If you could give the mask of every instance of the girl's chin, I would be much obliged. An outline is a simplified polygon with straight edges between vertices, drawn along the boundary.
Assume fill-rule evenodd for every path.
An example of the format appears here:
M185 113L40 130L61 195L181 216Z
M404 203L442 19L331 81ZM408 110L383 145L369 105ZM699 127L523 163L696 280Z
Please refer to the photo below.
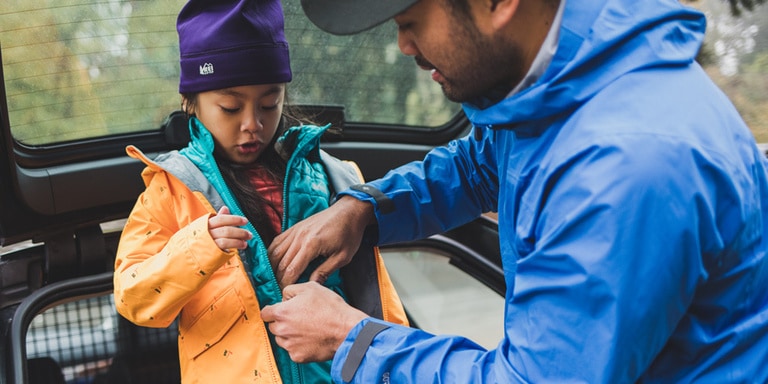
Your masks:
M230 154L228 157L231 162L242 165L246 165L254 163L258 160L259 154L257 153L246 153L248 154L240 153L234 154L236 155Z

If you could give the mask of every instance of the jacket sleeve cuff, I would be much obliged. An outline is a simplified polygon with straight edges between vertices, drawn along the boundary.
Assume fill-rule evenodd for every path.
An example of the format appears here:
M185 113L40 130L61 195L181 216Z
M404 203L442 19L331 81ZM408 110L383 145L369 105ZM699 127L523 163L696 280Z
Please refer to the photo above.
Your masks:
M346 190L339 194L339 196L344 195L349 195L363 201L367 201L372 202L376 211L380 214L387 214L392 212L395 210L394 201L387 196L382 192L373 186L366 184L357 184L351 186Z
M391 326L386 323L370 318L360 322L352 329L338 349L334 357L331 373L335 381L347 383L351 382L354 376L361 364L368 348L373 342L375 337L381 332Z
M227 251L221 250L212 238L208 229L208 220L212 215L208 214L200 217L178 232L178 234L183 234L184 248L189 258L195 262L197 266L203 274L213 273L230 257L236 255ZM230 256L223 257L225 254Z

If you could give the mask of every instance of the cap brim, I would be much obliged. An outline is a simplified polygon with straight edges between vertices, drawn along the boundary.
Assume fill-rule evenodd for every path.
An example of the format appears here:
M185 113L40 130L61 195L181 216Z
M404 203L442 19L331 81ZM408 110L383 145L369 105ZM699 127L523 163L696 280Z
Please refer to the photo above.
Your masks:
M369 29L381 24L396 15L402 12L419 0L301 0L302 7L309 20L319 28L329 33L337 35L348 35L358 33Z

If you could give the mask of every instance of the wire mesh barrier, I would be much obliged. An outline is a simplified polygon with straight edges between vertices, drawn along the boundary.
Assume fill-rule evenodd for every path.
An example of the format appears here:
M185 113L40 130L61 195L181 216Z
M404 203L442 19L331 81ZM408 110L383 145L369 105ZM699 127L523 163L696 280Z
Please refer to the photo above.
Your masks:
M26 340L29 379L31 383L49 383L59 377L67 384L132 383L153 384L180 383L178 363L177 340L178 331L175 323L169 328L148 328L135 326L116 313L112 295L89 298L70 302L50 308L35 317L28 330Z

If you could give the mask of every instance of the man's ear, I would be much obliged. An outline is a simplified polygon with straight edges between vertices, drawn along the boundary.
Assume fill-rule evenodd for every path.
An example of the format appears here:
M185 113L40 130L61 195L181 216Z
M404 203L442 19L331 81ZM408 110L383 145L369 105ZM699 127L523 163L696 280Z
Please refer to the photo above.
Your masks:
M520 0L484 0L489 8L490 14L491 27L497 31L504 28L512 22L512 20L517 13Z

